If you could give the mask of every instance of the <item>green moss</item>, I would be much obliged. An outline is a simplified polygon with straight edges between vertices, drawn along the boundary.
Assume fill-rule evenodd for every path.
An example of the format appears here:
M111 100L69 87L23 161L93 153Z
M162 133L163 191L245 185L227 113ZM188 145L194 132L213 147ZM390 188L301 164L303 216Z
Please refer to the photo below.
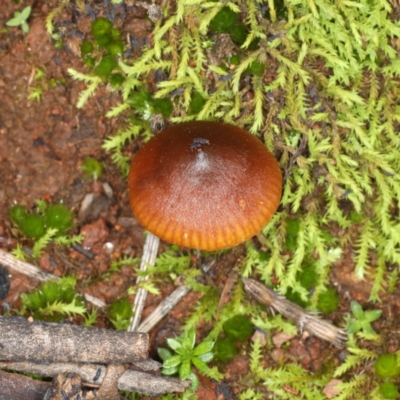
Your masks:
M189 115L194 115L199 113L202 109L206 102L205 100L200 93L196 92L192 97L189 106Z
M233 359L236 355L238 351L233 339L231 337L227 337L225 338L218 338L215 343L214 348L214 359L220 361L224 363L227 363Z
M383 398L386 399L398 399L399 397L399 393L398 388L394 383L390 382L384 382L379 384L379 391Z
M214 32L219 33L228 32L233 27L236 22L238 17L237 14L228 7L223 7L210 22L210 27Z
M115 69L117 68L118 64L114 58L115 57L113 57L109 55L105 55L101 60L97 66L95 67L93 72L103 81L106 81L114 70Z
M27 309L35 319L45 319L51 321L58 322L66 316L64 315L78 314L83 315L86 311L86 309L82 298L77 295L75 288L76 280L71 277L65 277L57 281L43 282L39 288L34 290L30 293L21 295L23 306L21 313L24 313Z
M90 157L85 157L84 161L81 167L81 168L84 172L86 176L95 180L99 179L102 176L103 172L103 165L97 159ZM111 82L111 78L118 74L112 74L110 78L110 84Z
M224 322L223 329L226 335L236 341L244 342L250 337L253 332L253 325L249 319L242 315L237 315Z
M86 40L82 41L80 48L82 57L83 56L85 56L89 54L93 51L94 48L92 42Z
M374 367L376 376L380 378L397 378L400 374L400 368L398 364L396 354L391 353L387 354L383 354L378 357L375 363Z
M109 83L115 88L119 88L124 83L125 79L125 78L122 74L116 73L114 73L110 75L109 79Z
M62 235L64 234L73 227L73 214L65 205L61 204L49 204L45 211L44 216L44 222L47 228L53 228L57 229L58 234Z
M333 312L338 310L339 302L340 302L340 298L337 292L334 288L328 288L327 290L319 295L317 305L317 309L321 311L325 314L329 314Z
M117 330L126 330L129 326L130 322L130 318L131 318L133 314L131 301L126 297L119 299L115 300L107 309L107 313L112 323Z
M234 25L230 32L231 37L233 42L238 45L240 46L245 42L248 32L246 25L242 23L241 23Z
M38 239L44 235L45 231L45 225L44 220L42 216L37 214L27 214L23 220L18 225L23 235L28 238L33 239Z
M115 40L110 41L107 43L104 46L110 55L114 55L114 56L123 54L124 49L124 45L121 39L117 40L113 39Z
M104 18L97 18L93 21L92 25L91 30L92 35L97 39L107 36L111 35L112 28L112 24L108 19Z

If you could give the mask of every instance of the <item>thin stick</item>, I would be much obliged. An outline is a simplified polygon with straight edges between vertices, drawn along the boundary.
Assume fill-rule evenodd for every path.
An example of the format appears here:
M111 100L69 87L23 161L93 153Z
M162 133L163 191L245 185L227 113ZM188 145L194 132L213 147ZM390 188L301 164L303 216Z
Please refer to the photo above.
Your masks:
M44 271L34 265L18 259L11 254L0 249L0 264L14 271L35 279L40 281L59 280L59 277L50 273ZM87 301L100 308L105 307L106 304L101 300L91 295L84 293L83 295Z
M345 340L346 342L346 333L343 329L339 329L328 321L320 319L316 316L309 313L299 306L274 292L274 291L257 281L252 279L242 278L244 285L246 291L256 299L256 300L281 314L285 317L295 322L301 331L305 331L321 339L329 342L341 349Z
M159 304L147 318L142 322L138 328L139 332L147 333L162 319L178 304L180 300L184 298L191 290L186 286L182 285L177 288ZM211 260L211 261L201 266L201 270L206 274L215 262L215 260ZM203 276L204 274L200 275Z
M155 262L157 255L159 247L160 239L156 236L149 232L147 235L144 246L143 253L140 266L140 271L144 271L147 269L147 265L153 266ZM136 331L140 321L144 307L147 296L147 290L143 288L139 288L134 302L133 309L134 314L130 321L130 325L127 330L130 332ZM144 281L148 279L148 277L143 278L139 277L137 279L137 283Z
M0 361L0 369L5 369L28 373L34 373L42 376L53 377L59 374L66 373L77 373L85 382L94 387L102 385L106 370L106 366L102 364L72 363L46 363L42 364L29 362L6 362ZM161 376L153 371L147 371L131 369L127 369L118 380L118 388L121 390L140 393L145 393L154 396L170 392L182 392L190 385L190 381L181 381L180 379ZM136 366L141 369L141 362L133 364L133 369ZM1 388L0 390L0 399L1 397Z

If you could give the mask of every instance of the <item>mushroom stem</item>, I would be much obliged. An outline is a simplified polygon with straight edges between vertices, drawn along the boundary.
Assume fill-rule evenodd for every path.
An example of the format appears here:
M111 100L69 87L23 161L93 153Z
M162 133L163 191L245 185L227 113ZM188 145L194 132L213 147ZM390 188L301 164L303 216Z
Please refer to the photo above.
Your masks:
M140 267L140 271L144 271L147 269L147 265L153 266L155 262L157 255L159 247L160 239L156 236L149 232L147 235L144 246L143 251ZM144 307L147 295L147 290L143 288L139 288L134 301L133 310L134 314L130 321L130 325L127 330L130 332L136 331L140 321ZM148 279L147 277L137 277L137 283L144 281Z

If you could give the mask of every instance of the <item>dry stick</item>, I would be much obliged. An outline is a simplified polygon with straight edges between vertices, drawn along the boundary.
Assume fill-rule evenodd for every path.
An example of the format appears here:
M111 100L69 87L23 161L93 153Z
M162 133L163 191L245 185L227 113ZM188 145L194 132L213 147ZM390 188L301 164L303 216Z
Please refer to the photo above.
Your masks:
M44 395L51 386L51 383L47 382L43 382L18 374L0 371L0 400L43 400Z
M279 295L264 285L257 281L252 279L242 278L244 285L246 291L256 299L256 300L281 314L285 317L295 322L301 331L305 331L321 339L329 342L339 348L343 347L343 345L347 338L346 333L343 329L339 329L328 321L319 318L309 313L299 306L291 302L285 298Z
M92 387L97 387L102 385L106 372L106 366L99 364L63 363L38 364L29 362L0 362L0 369L7 369L27 373L31 373L49 377L53 377L65 373L76 373L88 384ZM144 393L155 396L165 393L178 392L182 392L190 385L190 381L181 381L180 379L161 376L153 372L139 371L128 368L118 380L118 389L131 392ZM133 365L142 368L142 362L137 362ZM0 400L1 400L2 389L0 386Z
M158 252L160 240L158 237L149 232L147 235L144 246L143 253L140 266L140 271L144 271L147 269L147 265L153 266ZM134 314L130 321L130 325L127 330L130 332L136 331L140 321L144 307L147 295L147 290L143 288L139 288L134 301L133 310ZM143 277L145 278L137 277L137 283L144 281L148 279L148 277Z
M138 328L138 332L148 332L163 318L173 309L178 302L190 292L190 288L183 286L179 286L175 291L165 298L141 324ZM215 262L215 260L212 260L206 264L202 266L202 270L205 274L210 269Z
M12 361L57 362L61 363L66 362L101 363L107 364L112 363L130 363L148 358L149 339L147 334L136 332L114 331L105 329L84 327L70 324L61 324L38 321L30 322L22 317L0 317L0 361Z
M18 260L15 256L0 249L0 264L13 270L14 271L35 279L41 281L57 280L60 278L50 273L44 271L34 265L21 260ZM105 307L105 303L101 300L91 295L84 293L84 297L87 301L100 308Z

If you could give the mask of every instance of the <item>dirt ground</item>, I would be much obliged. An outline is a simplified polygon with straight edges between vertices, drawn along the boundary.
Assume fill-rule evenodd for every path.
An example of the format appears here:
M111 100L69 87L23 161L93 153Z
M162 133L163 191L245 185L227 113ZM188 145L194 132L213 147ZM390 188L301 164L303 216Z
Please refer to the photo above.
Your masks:
M95 258L90 259L71 248L48 246L38 263L40 267L59 276L74 275L78 277L80 287L85 286L85 291L98 297L109 304L135 283L135 273L131 267L123 267L120 272L107 273L107 279L102 279L112 261L124 256L141 256L143 244L143 230L133 217L129 206L126 181L101 147L104 138L115 132L123 120L105 119L105 112L118 102L118 96L103 85L83 109L76 109L78 96L84 85L71 79L66 70L71 67L81 71L86 70L74 48L75 39L70 36L62 49L56 49L46 33L45 18L58 2L52 1L34 1L32 15L29 22L30 32L25 36L19 28L5 28L5 23L12 17L14 12L29 4L26 0L16 4L10 1L1 1L0 6L0 61L0 248L10 252L18 242L7 212L15 202L33 208L37 198L53 202L62 202L75 212L76 218L75 234L82 233L85 237L83 247L89 247ZM242 390L246 383L242 379L249 371L249 359L244 351L224 368L226 381L216 383L202 377L198 396L202 399L234 399L237 391ZM344 311L348 311L350 287L352 299L363 303L367 301L370 289L369 283L355 283L350 249L334 269L332 280L341 295L340 310L330 317L336 322L343 321ZM306 341L296 337L284 353L272 355L279 361L282 357L295 358L309 371L318 370L328 353L336 364L341 358L340 352L318 339L312 338ZM192 294L151 332L153 356L158 345L165 345L165 338L177 334L182 321L196 303L196 295ZM223 289L228 272L245 253L244 247L240 247L222 257L209 276L213 283ZM33 289L39 283L22 275L12 273L9 296L3 300L16 309L20 304L20 295ZM85 157L93 157L103 162L106 167L100 183L87 179L80 167ZM122 29L134 29L135 36L145 39L153 29L144 9L138 7L133 16L137 24ZM397 296L383 301L384 324L388 330L396 327L392 321L399 320L400 306ZM90 214L79 220L78 213L83 199L89 192L100 195ZM145 316L174 288L166 284L159 296L149 296L145 310ZM43 86L43 93L40 101L28 98L31 92L30 86ZM113 193L112 200L105 200L102 182L109 183ZM100 312L98 326L111 328L106 317ZM38 68L46 73L45 81L34 81ZM141 146L139 142L132 145L131 155ZM90 25L82 23L82 29L90 29Z

